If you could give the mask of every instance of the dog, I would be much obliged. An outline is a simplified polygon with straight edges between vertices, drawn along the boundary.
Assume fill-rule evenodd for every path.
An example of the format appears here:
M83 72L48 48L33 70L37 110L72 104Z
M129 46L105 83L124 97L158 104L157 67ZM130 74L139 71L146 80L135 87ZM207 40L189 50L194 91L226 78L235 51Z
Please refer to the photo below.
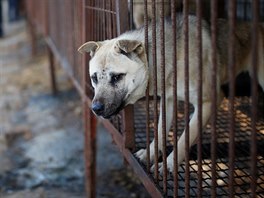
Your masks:
M133 21L135 25L136 29L137 29L143 26L144 24L144 17L145 13L144 6L144 0L133 0ZM163 2L164 8L164 17L170 17L171 15L171 0L166 0L160 1L162 0L157 0L155 1L155 5L156 11L155 9L156 15L156 19L158 20L160 16L160 9ZM149 20L153 19L152 0L147 0L147 16L148 20ZM188 13L191 14L195 14L196 10L196 1L194 0L188 0L188 7L189 5ZM175 1L175 10L178 12L182 11L183 5L183 0L177 0L179 1ZM129 6L131 2L131 1L129 0L128 3ZM211 2L207 0L205 0L209 2L206 2L207 4ZM129 8L130 10L130 5Z
M153 95L154 84L153 75L153 65L152 48L148 47L149 53L147 58L145 46L144 29L140 29L127 32L114 39L96 42L92 41L83 44L79 49L80 53L88 52L91 56L89 69L92 85L94 89L94 97L92 103L92 109L95 114L104 118L108 118L117 113L128 104L133 104L141 98L145 96L145 92L148 85L150 95ZM197 18L194 16L188 16L189 24L189 32L188 36L189 42L189 102L194 106L194 111L189 123L189 146L193 144L198 135L198 131L197 127L198 121L198 94L199 92L197 84L198 80L198 65L196 30ZM205 21L202 21L202 97L202 125L205 126L209 119L211 114L212 103L211 99L212 69L212 49L210 27ZM242 23L237 23L235 31L235 54L236 58L235 73L238 74L243 71L248 71L252 74L250 67L252 62L251 35L250 24ZM173 69L172 60L175 55L172 51L172 24L166 20L165 25L165 57L166 117L167 135L170 128L173 117ZM217 77L216 75L218 103L222 98L220 85L228 81L228 39L226 35L228 31L228 23L224 20L218 20L217 59ZM184 64L184 39L187 35L184 34L183 21L183 15L178 15L176 20L177 28L177 100L184 100ZM258 34L258 62L259 66L257 71L258 81L264 91L264 27L260 26ZM178 159L178 165L184 160L185 150L185 129L178 141L177 151ZM161 72L161 54L159 53L161 45L159 25L157 25L156 35L157 33L157 74ZM158 124L158 151L162 152L162 113L160 112ZM146 162L147 154L146 149L141 149L134 154L143 162ZM167 158L167 167L169 171L173 171L173 152ZM150 145L150 159L153 164L154 158L154 139ZM161 94L161 76L157 75L157 90L159 97ZM149 39L147 46L152 46L152 31L150 26L148 31ZM159 171L162 172L163 168L162 163L159 163ZM160 105L165 101L160 100Z
M142 27L144 24L144 17L145 13L144 6L144 0L133 0L133 21L137 30L138 28ZM147 0L147 14L148 20L151 20L153 18L152 5L152 0ZM170 11L171 13L170 6L170 0L164 0L164 16L166 17L170 16ZM159 18L160 14L160 9L162 2L161 0L158 0L154 3L156 3L155 8L156 6L156 10L155 10L157 18ZM176 8L179 8L180 6L180 5L179 1L176 1ZM129 0L128 3L130 6L131 1Z

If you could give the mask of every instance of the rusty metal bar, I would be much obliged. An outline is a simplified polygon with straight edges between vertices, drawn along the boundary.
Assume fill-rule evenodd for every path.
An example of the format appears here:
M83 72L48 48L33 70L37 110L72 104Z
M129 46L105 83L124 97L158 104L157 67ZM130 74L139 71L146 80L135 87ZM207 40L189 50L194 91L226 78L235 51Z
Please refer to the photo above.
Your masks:
M101 18L102 18L103 14L104 13L97 12L98 17L97 21L98 19L98 21L97 25L98 29L97 33L98 37L97 41L99 41L103 39L102 36L102 28L103 22ZM97 2L98 6L101 6L101 1L97 1L99 0L95 1Z
M36 41L37 37L36 39L36 34L34 30L33 23L33 22L29 20L28 23L27 23L30 35L31 49L31 55L34 56L37 54L37 45Z
M97 123L95 116L91 111L89 107L87 100L83 101L84 113L83 115L85 131L85 152L85 172L86 186L87 196L91 198L96 197L96 121ZM83 21L83 41L86 41L94 35L89 35L90 32L89 29L87 21L91 15L85 8L85 4L86 6L88 4L88 0L82 2L84 3L83 9L84 17L85 17ZM86 84L89 80L88 71L88 55L86 54L83 59L83 88L86 95L91 95L90 90L86 88Z
M216 180L216 158L217 152L216 154L217 138L216 128L217 112L218 103L217 100L217 93L218 87L216 87L221 85L217 85L217 66L218 68L217 61L217 30L218 2L219 1L215 0L211 2L211 33L212 51L212 55L211 53L212 59L212 77L211 94L212 108L211 106L212 111L211 116L211 160L212 166L211 164L212 176L212 180L211 197L216 197L216 185L217 187Z
M177 116L178 112L177 103L178 105L177 96L177 30L177 24L176 19L177 21L176 14L176 3L175 1L171 1L171 12L172 26L173 36L172 34L173 50L173 56L172 58L173 68L173 109L174 109L172 125L173 129L173 155L174 153L173 160L173 165L174 163L173 172L173 176L174 180L173 187L174 187L173 194L174 198L178 197L178 186L179 188L178 179L178 157L177 152L178 154L177 143L177 135L178 127Z
M228 2L228 23L229 27L228 40L229 45L228 54L228 66L229 88L229 114L230 118L229 139L229 168L228 175L229 173L228 187L229 191L229 195L230 197L234 197L234 174L235 166L234 168L235 158L235 121L234 108L235 86L235 66L236 62L235 51L235 30L236 4L236 0L233 0Z
M123 131L124 131L123 135L125 148L129 149L133 152L135 149L135 140L134 123L134 107L132 105L128 105L123 111L122 115L123 119Z
M58 91L57 89L56 80L55 68L54 61L54 56L50 48L48 46L48 51L49 65L50 79L52 91L53 96L54 95L56 95Z
M190 195L190 180L189 161L189 152L190 148L189 139L189 111L189 23L189 18L188 11L189 9L188 4L188 0L184 0L183 15L183 21L184 41L184 110L185 130L185 197L189 197Z
M135 141L134 122L134 109L132 105L131 106L127 106L124 110L123 115L122 113L123 120L124 126L123 124L124 136L124 141L125 147L130 149L133 151L135 148ZM117 20L116 20L118 24L117 27L117 31L118 35L128 30L129 30L129 26L127 14L128 12L128 6L127 1L117 0L116 1L116 14Z
M150 109L149 104L150 103L149 96L149 86L148 84L146 91L146 128L146 143L147 161L147 165L146 163L147 169L147 173L150 173L150 129L149 125L150 121L150 117L149 113ZM148 18L147 14L144 14L144 24L145 32L144 30L145 44L145 49L147 60L149 56L149 54L148 46L149 40L148 34L149 26ZM144 0L144 13L148 13L148 4L147 0ZM133 0L131 2L131 4L133 4ZM133 14L133 9L131 11ZM149 68L149 65L146 66ZM132 6L131 6L132 8L134 7ZM130 18L133 19L133 17ZM147 61L148 63L148 60Z
M89 6L91 5L87 6L86 7L86 8L90 8L89 9L97 11L102 12L113 14L116 14L116 12L111 10L101 8L93 6ZM109 0L111 1L113 0ZM94 0L93 2L95 2Z
M201 0L197 0L196 3L197 9L196 7L197 25L197 30L196 34L197 44L197 48L198 68L198 103L197 101L198 107L197 106L198 113L198 127L198 139L197 143L198 167L198 187L197 197L202 197L202 134L203 130L202 121L202 90L203 92L202 85L203 74L202 59L203 56L202 51L202 18L202 4Z
M85 168L86 188L86 192L88 197L92 198L96 197L96 118L95 116L90 109L87 102L85 100L84 105L84 110L85 136L84 140L85 144Z
M129 20L130 24L130 29L133 29L133 15L134 9L133 11L134 7L133 5L134 1L135 0L130 0L129 8L130 10L130 16ZM145 9L145 7L144 8L144 12L147 13ZM145 6L145 2L147 1L144 0L144 6ZM145 24L145 21L144 22Z
M96 33L94 36L95 36L95 40L98 41L100 40L100 34L99 36L100 30L99 32L100 24L99 18L101 13L99 12L97 11L99 10L95 10L95 24L96 24L93 28L95 29ZM95 7L99 7L98 6L99 1L98 0L96 1L97 0L93 1L95 2Z
M252 22L252 28L251 32L252 36L252 71L251 69L252 76L251 80L252 100L252 107L251 111L252 111L251 115L252 115L251 123L252 127L251 138L251 170L250 169L251 175L251 197L257 197L256 193L257 185L257 133L256 126L258 110L257 106L258 104L258 83L257 79L258 79L257 73L259 65L259 53L258 48L259 44L259 37L258 39L259 31L259 0L253 0L252 3L252 11L253 15Z
M118 24L117 25L117 34L119 35L124 32L128 30L129 30L129 22L127 17L128 9L127 1L120 0L116 0L116 14L117 20L116 20Z
M117 28L119 28L116 26L123 25L119 22L121 21L117 19L117 16L113 15L112 16L112 29L113 37L115 37L119 35L119 32L120 34L125 31L126 31L128 27L123 28L123 30L120 29L120 32L119 31ZM118 10L117 5L118 3L122 3L122 0L114 0L116 1L112 1L112 9L115 9L115 12L117 12L117 8ZM123 11L119 12L119 18L120 16L123 21L123 18L121 16L122 16L122 12ZM124 22L127 24L124 24L128 26L128 21ZM120 2L117 2L118 1Z
M155 168L154 173L155 181L158 182L158 139L158 109L157 86L157 54L156 32L156 0L152 0L152 48L153 68L153 80L154 84L153 87L154 109L154 149L155 157L154 164Z
M104 34L104 39L107 39L107 31L105 30L108 26L107 22L108 22L107 18L107 14L105 11L104 14L103 18L104 24L103 28ZM108 0L103 0L103 9L106 9L106 1Z
M162 105L161 109L162 123L162 147L163 167L163 188L164 194L166 197L167 193L167 160L166 149L167 145L166 130L166 93L165 89L166 91L165 66L165 46L164 21L164 0L163 0L159 3L161 3L160 8L160 44L161 66L160 64L161 70L161 95Z

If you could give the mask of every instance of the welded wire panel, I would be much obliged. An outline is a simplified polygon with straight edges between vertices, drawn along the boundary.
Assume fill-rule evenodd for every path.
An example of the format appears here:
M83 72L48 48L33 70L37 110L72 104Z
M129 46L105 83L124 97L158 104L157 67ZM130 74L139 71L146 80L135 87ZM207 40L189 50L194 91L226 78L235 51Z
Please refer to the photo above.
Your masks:
M216 130L218 143L216 147L215 171L212 170L211 147L214 145L211 145L212 127L210 122L203 131L202 152L202 159L200 164L197 158L197 145L192 146L189 155L189 167L190 177L187 181L185 174L186 170L185 166L185 162L181 163L178 172L177 180L178 186L177 195L180 197L184 197L186 192L185 183L188 182L190 186L188 194L189 192L190 197L197 197L199 193L198 183L202 182L201 193L202 197L207 196L212 196L215 194L218 196L229 196L229 161L228 157L229 153L229 120L228 116L229 112L229 100L225 99L221 104L217 111ZM251 145L250 138L252 129L250 108L252 103L251 99L247 97L235 98L234 104L235 122L234 148L236 157L234 160L234 180L233 184L234 192L234 196L249 196L251 193L251 182L250 149ZM264 115L258 115L258 118L256 123L257 135L257 168L256 193L259 197L264 196L264 141ZM144 131L145 127L145 118L146 114L144 100L135 104L135 119L136 141L137 149L145 148L146 136ZM182 133L185 127L184 112L184 106L183 102L180 102L177 113L178 131L178 138ZM153 140L154 122L154 102L150 100L150 121L149 125L150 131L150 139ZM171 173L167 179L167 186L168 196L173 196L174 188L174 181L173 176ZM173 129L171 129L169 136L169 140L167 144L167 155L173 150ZM215 192L211 190L212 186L213 178L212 174L215 174L216 182ZM163 189L163 178L159 177L157 183L160 189ZM200 165L202 168L202 180L200 181L197 173ZM264 108L261 103L258 108ZM154 181L155 175L151 174ZM190 112L192 112L193 108L190 108ZM161 157L158 161L162 161ZM144 164L141 165L146 168Z
M63 1L61 0L46 0L48 11L47 10L48 20L48 32L47 37L50 38L56 48L61 59L63 59L64 64L63 65L64 69L80 84L82 83L81 58L77 50L83 41L82 40L82 34L83 26L82 28L83 17L84 17L82 8L83 4L83 0L78 0L74 1L68 0Z

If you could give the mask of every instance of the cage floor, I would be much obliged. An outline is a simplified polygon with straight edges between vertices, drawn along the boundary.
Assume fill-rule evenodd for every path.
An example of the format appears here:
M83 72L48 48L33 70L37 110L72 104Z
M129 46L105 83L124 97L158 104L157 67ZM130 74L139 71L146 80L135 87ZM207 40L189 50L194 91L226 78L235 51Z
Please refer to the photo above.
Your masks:
M248 196L251 192L250 185L251 181L250 172L250 158L251 123L250 108L251 100L247 97L235 98L235 145L234 184L235 196ZM228 196L228 168L229 170L228 159L229 131L228 101L226 98L222 103L217 112L216 130L217 134L217 142L216 151L217 155L216 168L217 186L216 191L218 196L223 197ZM257 134L257 193L259 197L264 197L264 127L263 104L261 104L261 110L256 124ZM203 196L210 197L212 178L210 154L211 140L210 124L208 124L204 130L202 144L202 153L203 157L202 164L202 175L203 179L202 184L202 192ZM145 131L146 127L146 121L145 102L140 100L135 106L134 112L135 116L136 144L137 150L141 148L146 148L146 135ZM197 197L197 188L198 176L197 172L198 168L197 154L196 144L190 150L190 159L189 163L190 177L190 197ZM180 197L185 195L184 180L185 176L184 161L179 168L178 181L178 194ZM177 132L179 137L184 128L184 116L183 103L179 103L178 110L178 128ZM153 140L153 116L154 112L153 107L153 101L151 101L149 114L150 118L149 126L150 130L150 139ZM168 197L173 195L173 180L172 176L169 176L167 182ZM167 149L167 153L170 153L172 149L172 133L170 131ZM162 180L156 183L161 190L162 188ZM146 167L142 164L142 165L146 172ZM151 175L152 179L155 175Z

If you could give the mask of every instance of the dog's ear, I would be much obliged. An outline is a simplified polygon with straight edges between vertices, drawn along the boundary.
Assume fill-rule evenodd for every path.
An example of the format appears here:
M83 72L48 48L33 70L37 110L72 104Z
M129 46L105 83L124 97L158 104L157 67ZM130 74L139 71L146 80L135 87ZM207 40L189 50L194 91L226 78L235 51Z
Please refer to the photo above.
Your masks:
M90 53L90 56L93 57L96 51L100 48L102 44L100 42L90 41L91 42L87 42L80 46L78 50L81 53L87 52Z
M135 40L118 40L116 43L115 48L116 52L124 54L128 54L129 53L134 52L139 55L140 55L144 52L143 43L139 41Z

